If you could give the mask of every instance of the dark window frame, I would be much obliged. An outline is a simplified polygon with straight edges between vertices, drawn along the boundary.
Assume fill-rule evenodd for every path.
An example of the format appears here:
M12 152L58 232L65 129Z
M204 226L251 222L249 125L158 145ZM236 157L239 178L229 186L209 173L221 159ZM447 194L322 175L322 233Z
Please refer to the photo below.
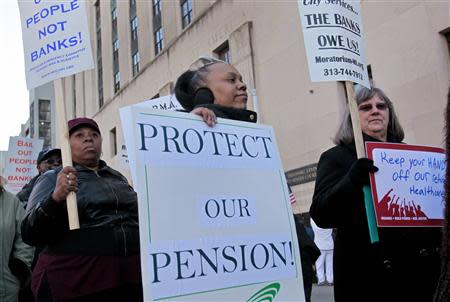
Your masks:
M192 0L181 0L180 5L181 11L182 27L183 29L187 27L192 21L193 17L193 9Z
M162 52L164 45L164 36L163 29L164 28L160 27L154 32L155 50L155 55L157 55Z

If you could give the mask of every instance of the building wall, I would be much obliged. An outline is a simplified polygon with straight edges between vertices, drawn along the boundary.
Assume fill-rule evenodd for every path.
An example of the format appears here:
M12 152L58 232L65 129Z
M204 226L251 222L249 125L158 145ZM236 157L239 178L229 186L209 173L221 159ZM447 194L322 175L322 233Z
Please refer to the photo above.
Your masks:
M40 128L43 126L39 123L40 119L40 107L39 106L40 100L50 100L50 116L41 116L46 118L50 123L50 131L48 139L44 143L44 147L56 145L56 137L57 133L56 130L55 107L55 99L54 94L53 81L35 88L29 91L30 110L33 106L33 116L30 116L29 123L29 137L36 139L40 138L44 139L40 134ZM71 95L71 90L66 90L67 95ZM34 129L32 134L31 129Z
M113 166L129 177L129 172L122 163L119 155L112 155L110 131L116 127L118 148L123 144L118 108L149 99L158 94L168 94L177 78L199 55L210 54L228 40L233 63L243 75L250 91L256 88L260 121L274 127L285 170L290 170L318 162L321 152L332 146L331 138L337 129L340 115L346 103L343 83L334 82L324 83L314 83L310 82L298 10L296 1L250 1L228 0L205 1L193 0L193 22L182 30L179 1L162 1L162 25L164 29L164 50L155 56L151 1L137 1L138 31L140 62L140 73L133 78L131 70L129 1L117 1L121 88L116 94L113 88L111 23L110 1L100 1L101 18L104 106L99 109L97 87L97 68L76 75L77 115L85 115L95 118L100 126L103 138L103 158ZM450 27L450 3L443 1L388 2L362 0L362 9L368 61L371 66L375 85L381 87L393 101L406 133L406 143L442 146L443 112L450 75L449 51L446 39L440 32ZM294 212L306 212L309 208L314 187L313 181L292 187L298 201L294 207ZM92 45L96 56L95 16L94 1L89 1L88 6ZM66 82L66 99L71 99L72 90ZM255 105L250 100L249 109Z

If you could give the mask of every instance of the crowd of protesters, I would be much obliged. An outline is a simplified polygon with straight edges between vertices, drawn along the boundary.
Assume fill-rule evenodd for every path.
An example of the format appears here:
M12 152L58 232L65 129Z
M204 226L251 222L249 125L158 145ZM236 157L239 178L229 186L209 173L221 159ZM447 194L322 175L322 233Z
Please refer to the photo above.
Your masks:
M7 302L26 301L58 301L75 302L104 301L143 301L140 260L137 195L124 176L100 159L102 152L102 137L99 126L92 118L74 118L68 122L69 138L73 165L61 166L61 149L46 149L40 153L37 160L39 174L15 196L5 190L0 182L0 232L2 236L1 255L0 300ZM368 184L369 174L378 170L371 160L364 158L357 159L350 115L347 110L334 140L335 146L320 155L313 199L310 211L316 236L327 237L327 244L316 246L300 222L296 220L301 257L306 301L310 301L314 262L318 271L319 283L333 285L335 301L432 301L438 282L441 233L439 228L410 228L380 229L380 244L370 244L362 187ZM214 127L218 117L256 123L256 113L247 109L247 88L238 70L228 63L203 58L199 67L184 72L178 79L175 86L176 97L187 112L201 116L208 126ZM393 103L380 88L359 88L356 98L364 141L403 142L404 133L394 109ZM441 275L434 302L449 301L449 234L448 222L445 226ZM72 192L76 192L80 229L69 231L66 198ZM19 295L28 288L34 295ZM448 203L449 187L446 183L446 199ZM333 228L336 232L335 244L332 237Z

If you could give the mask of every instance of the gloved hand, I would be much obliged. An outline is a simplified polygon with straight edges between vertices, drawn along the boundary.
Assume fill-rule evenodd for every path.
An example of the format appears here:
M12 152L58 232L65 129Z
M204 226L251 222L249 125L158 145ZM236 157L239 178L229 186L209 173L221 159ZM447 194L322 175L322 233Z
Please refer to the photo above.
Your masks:
M379 170L374 164L373 160L366 158L361 158L359 159L353 163L350 169L347 174L349 177L352 183L359 187L370 184L369 183L369 172L376 172Z

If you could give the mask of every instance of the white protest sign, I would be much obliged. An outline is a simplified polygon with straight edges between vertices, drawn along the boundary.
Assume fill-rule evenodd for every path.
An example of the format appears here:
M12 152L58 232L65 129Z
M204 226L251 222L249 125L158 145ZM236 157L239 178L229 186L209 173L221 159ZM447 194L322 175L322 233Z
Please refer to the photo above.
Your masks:
M43 140L39 139L33 139L22 137L10 137L9 146L5 164L6 166L5 177L7 181L7 190L14 194L18 193L22 188L26 184L35 176L38 174L37 167L37 157L43 146Z
M444 219L444 187L446 164L444 150L439 148L401 144L366 142L368 157L374 160L374 164L380 169L371 176L371 180L373 197L378 226L442 226Z
M362 20L360 5L359 1L333 0L298 0L298 4L301 20L305 45L311 80L312 82L331 81L351 81L367 87L370 87L367 69L367 62L364 44Z
M215 127L210 128L196 115L177 112L154 110L140 106L133 106L121 109L121 117L130 158L133 182L138 193L142 272L145 301L165 300L170 301L260 301L262 297L269 297L275 301L304 301L302 276L296 232L285 179L272 127L221 119Z
M144 101L133 106L141 106L154 109L167 110L173 111L178 110L183 110L183 108L179 102L174 94L165 96ZM122 169L129 169L129 160L126 147L125 138L123 141L124 143L119 151L120 161Z
M93 63L88 25L85 6L86 2L77 0L39 0L19 1L19 8L21 17L22 35L24 46L24 54L27 86L29 90L58 78L68 76L94 67Z

